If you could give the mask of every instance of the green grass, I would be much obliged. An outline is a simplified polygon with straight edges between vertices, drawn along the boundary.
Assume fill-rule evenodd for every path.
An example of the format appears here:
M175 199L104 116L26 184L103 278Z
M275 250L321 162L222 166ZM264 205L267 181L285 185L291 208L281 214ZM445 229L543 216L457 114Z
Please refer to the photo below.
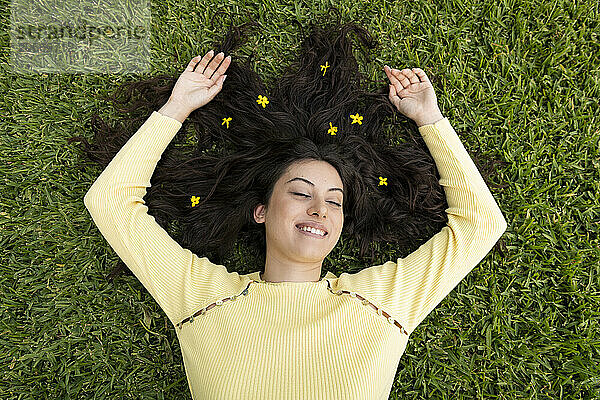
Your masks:
M382 44L370 62L358 58L363 72L374 78L384 79L383 63L400 68L417 66L441 76L435 87L442 112L449 118L468 151L507 161L496 181L507 188L493 192L509 224L505 237L506 251L490 253L416 329L398 367L391 398L482 399L600 399L600 244L600 121L598 108L600 68L600 15L597 1L464 1L358 2L349 0L335 4L342 12L342 21L360 20ZM108 105L98 98L129 77L123 75L73 74L20 75L11 70L8 2L2 0L0 80L0 230L0 363L4 378L0 380L1 399L190 399L175 331L160 308L134 276L122 276L112 285L104 279L118 258L96 228L83 203L83 196L101 171L94 166L83 167L78 145L66 143L72 135L91 136L84 126L91 110ZM222 37L227 19L221 16L214 28L209 22L215 10L224 9L219 1L191 2L168 1L152 4L152 58L150 74L179 73L192 56L206 52L213 40ZM233 0L228 7L242 24L253 14L264 27L233 56L241 57L255 51L256 71L269 82L292 60L301 40L299 28L289 22L296 18L304 25L327 17L329 2L267 1L260 3ZM387 258L390 249L381 247L379 255ZM346 259L333 260L332 272Z

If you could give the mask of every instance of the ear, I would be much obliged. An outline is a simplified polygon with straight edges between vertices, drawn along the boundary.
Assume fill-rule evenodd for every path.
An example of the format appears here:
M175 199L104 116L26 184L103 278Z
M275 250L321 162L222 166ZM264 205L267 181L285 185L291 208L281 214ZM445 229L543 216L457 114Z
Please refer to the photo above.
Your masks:
M255 207L254 212L254 218L257 223L264 223L265 221L265 207L263 204L259 204L259 205Z

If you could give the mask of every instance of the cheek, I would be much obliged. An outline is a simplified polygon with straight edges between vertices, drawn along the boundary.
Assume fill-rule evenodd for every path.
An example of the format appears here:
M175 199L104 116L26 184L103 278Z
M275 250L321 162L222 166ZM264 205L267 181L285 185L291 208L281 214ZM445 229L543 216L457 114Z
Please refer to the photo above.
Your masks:
M340 233L342 232L344 223L344 215L342 214L339 219L339 221L338 228Z
M275 230L283 230L287 229L287 226L292 223L299 218L299 216L302 211L299 206L289 202L280 202L272 209L270 213L269 218L270 223L274 226Z

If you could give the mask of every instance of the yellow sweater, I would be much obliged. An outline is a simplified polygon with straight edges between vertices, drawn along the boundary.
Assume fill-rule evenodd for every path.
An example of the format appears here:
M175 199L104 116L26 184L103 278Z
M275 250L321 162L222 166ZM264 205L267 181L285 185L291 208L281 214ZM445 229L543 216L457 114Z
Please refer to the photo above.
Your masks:
M487 254L506 229L506 221L483 179L447 119L419 128L437 166L449 205L447 226L410 255L364 269L355 274L343 273L338 277L330 272L319 282L263 282L257 272L241 275L183 248L164 231L149 214L143 198L161 155L181 127L180 122L155 111L121 149L85 195L84 203L103 236L162 308L177 332L189 386L194 399L276 400L281 399L388 399L397 367L411 333L449 293Z

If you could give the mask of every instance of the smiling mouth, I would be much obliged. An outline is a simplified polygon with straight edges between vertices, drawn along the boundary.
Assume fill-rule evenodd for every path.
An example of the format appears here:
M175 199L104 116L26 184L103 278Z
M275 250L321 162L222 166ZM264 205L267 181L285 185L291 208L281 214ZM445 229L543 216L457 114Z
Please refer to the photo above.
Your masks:
M324 232L326 233L323 235L316 234L309 231L306 231L301 229L296 226L296 229L301 233L306 235L309 236L317 238L323 238L327 236L328 234L328 232Z

